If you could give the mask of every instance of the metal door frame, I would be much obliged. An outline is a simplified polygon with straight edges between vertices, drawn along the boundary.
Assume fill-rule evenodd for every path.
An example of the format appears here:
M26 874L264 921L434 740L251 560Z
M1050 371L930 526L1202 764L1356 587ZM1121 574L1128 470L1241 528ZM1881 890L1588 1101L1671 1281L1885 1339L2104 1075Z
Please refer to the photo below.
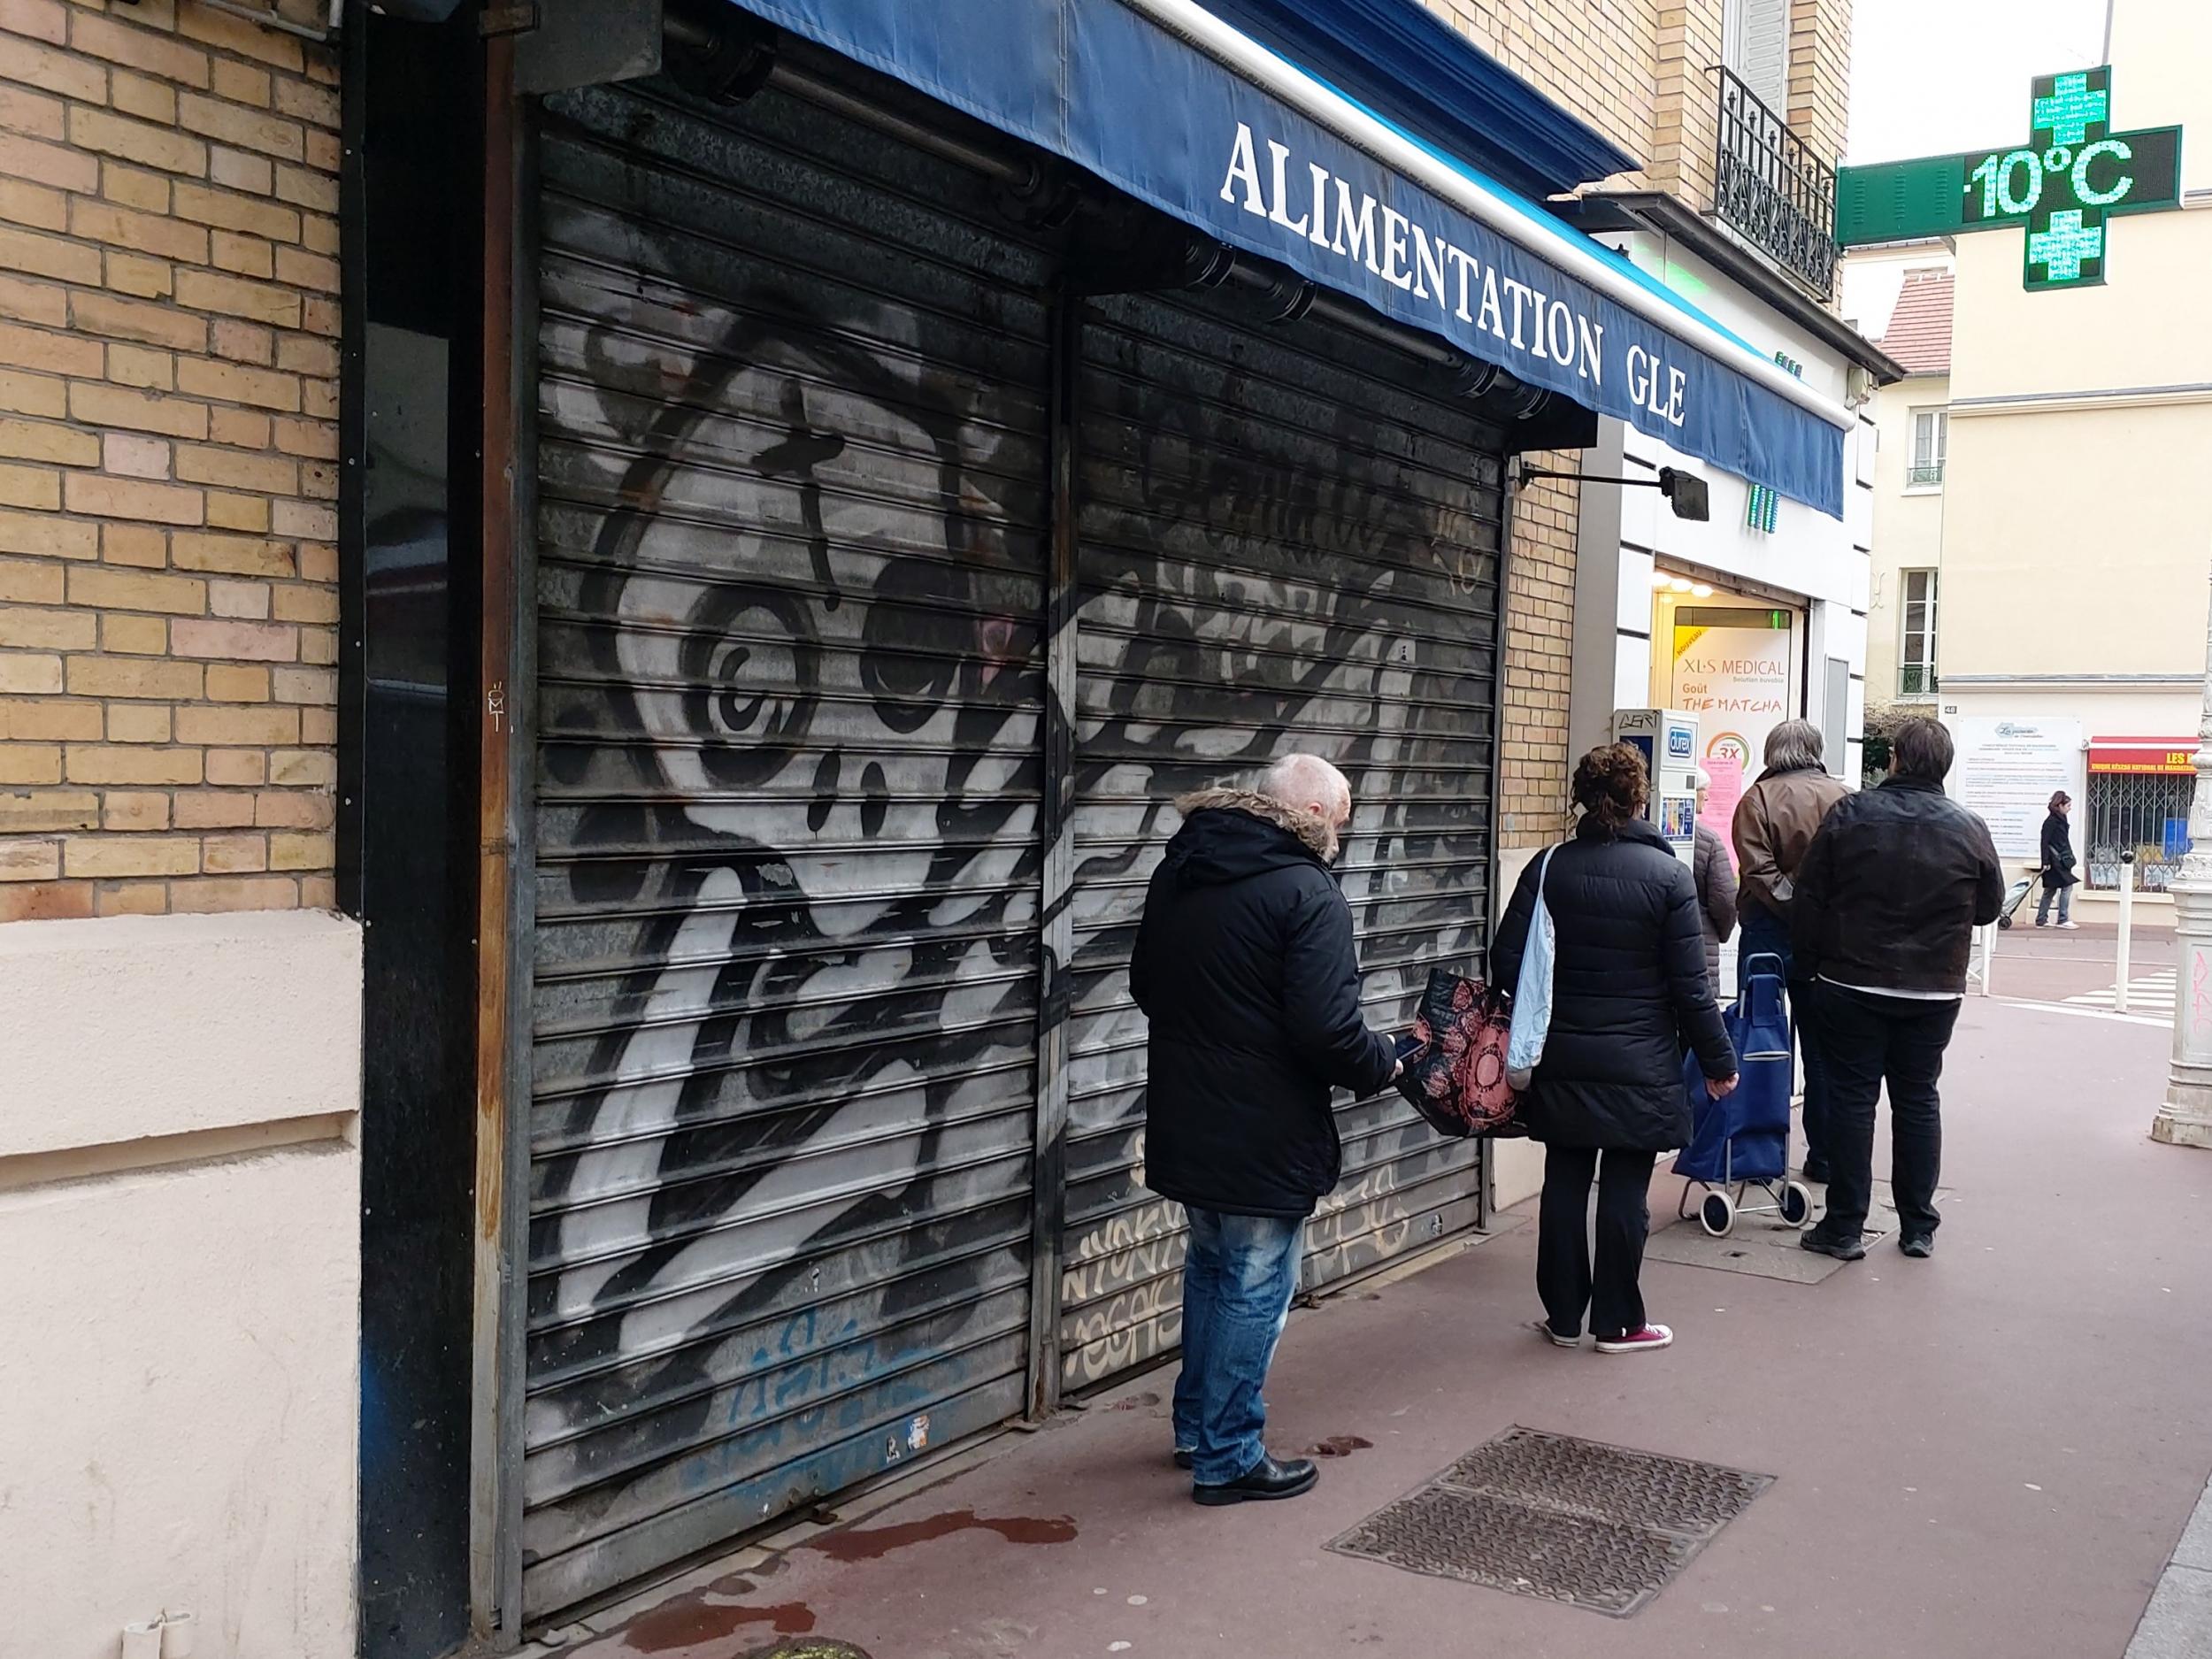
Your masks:
M476 1255L470 1582L472 1626L485 1648L509 1651L523 1641L522 1550L525 1341L529 1207L530 1054L535 853L532 768L535 735L536 232L535 104L515 93L513 36L502 35L486 42L482 378L479 908L477 919Z

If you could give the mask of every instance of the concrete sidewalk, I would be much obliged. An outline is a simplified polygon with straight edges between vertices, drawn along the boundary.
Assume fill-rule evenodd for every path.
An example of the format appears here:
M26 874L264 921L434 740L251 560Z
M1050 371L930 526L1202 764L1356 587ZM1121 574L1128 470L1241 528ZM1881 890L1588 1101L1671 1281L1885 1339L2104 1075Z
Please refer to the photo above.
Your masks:
M877 1659L1111 1654L1329 1659L1356 1651L1577 1659L1583 1655L1968 1655L1974 1659L2122 1659L2212 1471L2210 1155L2154 1146L2146 1133L2162 1089L2166 1041L2144 1027L1970 1001L1947 1078L1947 1219L1933 1261L1909 1262L1886 1244L1816 1285L1654 1261L1646 1271L1647 1302L1679 1338L1669 1353L1619 1358L1554 1349L1532 1334L1533 1237L1520 1225L1417 1274L1358 1289L1293 1321L1269 1393L1277 1448L1330 1447L1319 1490L1289 1504L1201 1510L1168 1463L1167 1371L1142 1378L1033 1435L1010 1436L881 1511L734 1557L569 1632L568 1653L596 1658L732 1659L794 1632L850 1642ZM1514 1424L1761 1472L1775 1481L1630 1621L1327 1553L1325 1542ZM2135 1659L2212 1654L2210 1527L2183 1552ZM1663 1176L1653 1190L1655 1225L1672 1220L1678 1182Z

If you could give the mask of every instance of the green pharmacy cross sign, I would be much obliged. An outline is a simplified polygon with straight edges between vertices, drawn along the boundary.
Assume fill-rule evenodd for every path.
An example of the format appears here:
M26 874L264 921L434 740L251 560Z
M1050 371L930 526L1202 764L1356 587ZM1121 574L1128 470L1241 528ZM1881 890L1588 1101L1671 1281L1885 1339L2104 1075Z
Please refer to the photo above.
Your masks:
M2110 125L2112 70L2107 66L2038 77L2032 83L2029 142L2023 146L1838 170L1837 242L1847 247L2024 225L2024 286L2031 290L2078 288L2105 281L2111 218L2179 207L2181 130L2177 126L2115 133Z

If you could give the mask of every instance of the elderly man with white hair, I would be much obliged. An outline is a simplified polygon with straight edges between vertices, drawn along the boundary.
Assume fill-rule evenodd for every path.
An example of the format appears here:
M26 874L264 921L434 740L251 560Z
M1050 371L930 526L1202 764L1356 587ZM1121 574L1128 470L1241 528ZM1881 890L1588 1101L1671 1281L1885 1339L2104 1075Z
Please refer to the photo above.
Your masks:
M1175 1461L1193 1471L1194 1501L1210 1505L1294 1497L1312 1487L1318 1473L1310 1460L1276 1461L1265 1449L1261 1392L1297 1281L1303 1220L1340 1177L1341 1152L1331 1096L1338 1087L1365 1095L1383 1089L1399 1068L1393 1041L1368 1028L1362 1015L1351 911L1331 870L1352 807L1345 777L1321 757L1297 753L1277 762L1255 789L1209 789L1177 803L1184 820L1151 880L1132 964L1133 995L1148 1018L1146 1185L1187 1207L1191 1232L1183 1279L1182 1367L1174 1394Z

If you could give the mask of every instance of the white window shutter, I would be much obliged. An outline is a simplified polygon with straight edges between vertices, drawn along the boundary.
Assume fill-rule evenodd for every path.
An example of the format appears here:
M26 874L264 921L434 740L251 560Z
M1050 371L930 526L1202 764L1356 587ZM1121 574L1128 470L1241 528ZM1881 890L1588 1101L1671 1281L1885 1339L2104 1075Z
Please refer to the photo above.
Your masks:
M1788 83L1789 0L1728 0L1724 29L1724 58L1728 66L1777 114L1786 116L1788 110Z

